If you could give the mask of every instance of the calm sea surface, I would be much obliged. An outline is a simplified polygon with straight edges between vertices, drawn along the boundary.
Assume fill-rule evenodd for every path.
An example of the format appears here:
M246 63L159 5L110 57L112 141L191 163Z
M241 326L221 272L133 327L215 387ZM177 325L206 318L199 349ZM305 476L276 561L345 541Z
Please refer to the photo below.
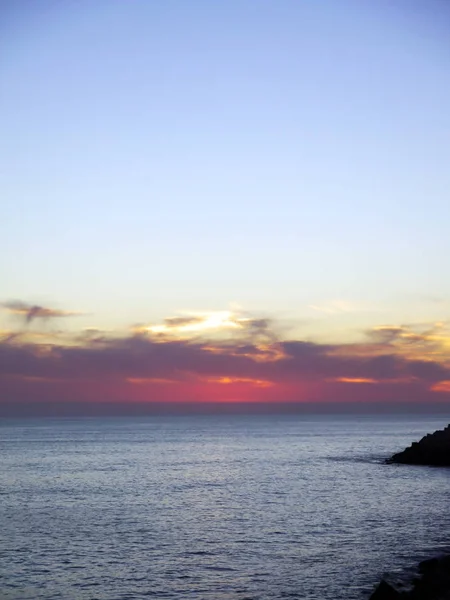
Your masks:
M308 599L312 600L365 599L382 573L404 568L450 545L450 469L382 465L382 459L426 433L447 425L445 417L206 416L4 421L0 426L0 599L122 600L143 598L213 600Z

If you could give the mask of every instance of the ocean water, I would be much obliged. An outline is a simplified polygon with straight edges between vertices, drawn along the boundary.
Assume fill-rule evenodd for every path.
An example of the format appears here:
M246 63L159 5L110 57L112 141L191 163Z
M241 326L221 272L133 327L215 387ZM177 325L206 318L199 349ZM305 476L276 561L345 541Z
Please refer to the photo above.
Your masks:
M5 600L65 599L70 600L122 600L131 599L254 600L275 599L346 600L367 598L383 572L399 571L450 545L450 470L381 464L384 458L425 434L447 424L445 417L271 416L173 416L167 417L4 421L0 426L0 599Z

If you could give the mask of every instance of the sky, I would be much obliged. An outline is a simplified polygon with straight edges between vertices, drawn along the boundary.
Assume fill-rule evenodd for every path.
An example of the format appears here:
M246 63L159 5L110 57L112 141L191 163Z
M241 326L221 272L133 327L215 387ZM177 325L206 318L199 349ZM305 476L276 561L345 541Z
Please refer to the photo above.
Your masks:
M450 281L449 277L450 160L450 8L446 0L247 0L210 1L6 0L0 1L0 199L0 414L20 413L42 405L175 402L344 403L404 406L450 403Z

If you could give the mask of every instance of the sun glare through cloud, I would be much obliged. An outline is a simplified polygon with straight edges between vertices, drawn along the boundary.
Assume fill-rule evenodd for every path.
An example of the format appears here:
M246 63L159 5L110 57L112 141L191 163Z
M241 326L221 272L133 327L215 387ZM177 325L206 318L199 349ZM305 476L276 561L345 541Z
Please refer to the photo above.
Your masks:
M220 332L226 330L234 330L243 328L245 323L248 319L243 318L229 310L224 311L186 312L180 312L180 316L166 318L163 324L146 326L143 329L151 333L160 334L171 334L175 335L192 334L208 332Z

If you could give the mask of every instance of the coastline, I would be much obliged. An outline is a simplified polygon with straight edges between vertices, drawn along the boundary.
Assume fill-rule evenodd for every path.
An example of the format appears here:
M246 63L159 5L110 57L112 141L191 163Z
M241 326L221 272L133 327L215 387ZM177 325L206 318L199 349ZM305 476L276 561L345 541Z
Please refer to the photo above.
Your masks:
M450 600L450 554L443 554L418 563L414 576L398 581L392 581L388 576L382 579L368 600L394 600L398 599L409 600ZM446 468L450 466L450 424L442 430L438 430L425 436L418 442L414 442L401 452L395 454L386 460L386 464L402 464L417 465Z
M401 580L394 581L387 577L382 579L368 600L450 600L450 554L445 554L420 562L415 573L412 577Z

